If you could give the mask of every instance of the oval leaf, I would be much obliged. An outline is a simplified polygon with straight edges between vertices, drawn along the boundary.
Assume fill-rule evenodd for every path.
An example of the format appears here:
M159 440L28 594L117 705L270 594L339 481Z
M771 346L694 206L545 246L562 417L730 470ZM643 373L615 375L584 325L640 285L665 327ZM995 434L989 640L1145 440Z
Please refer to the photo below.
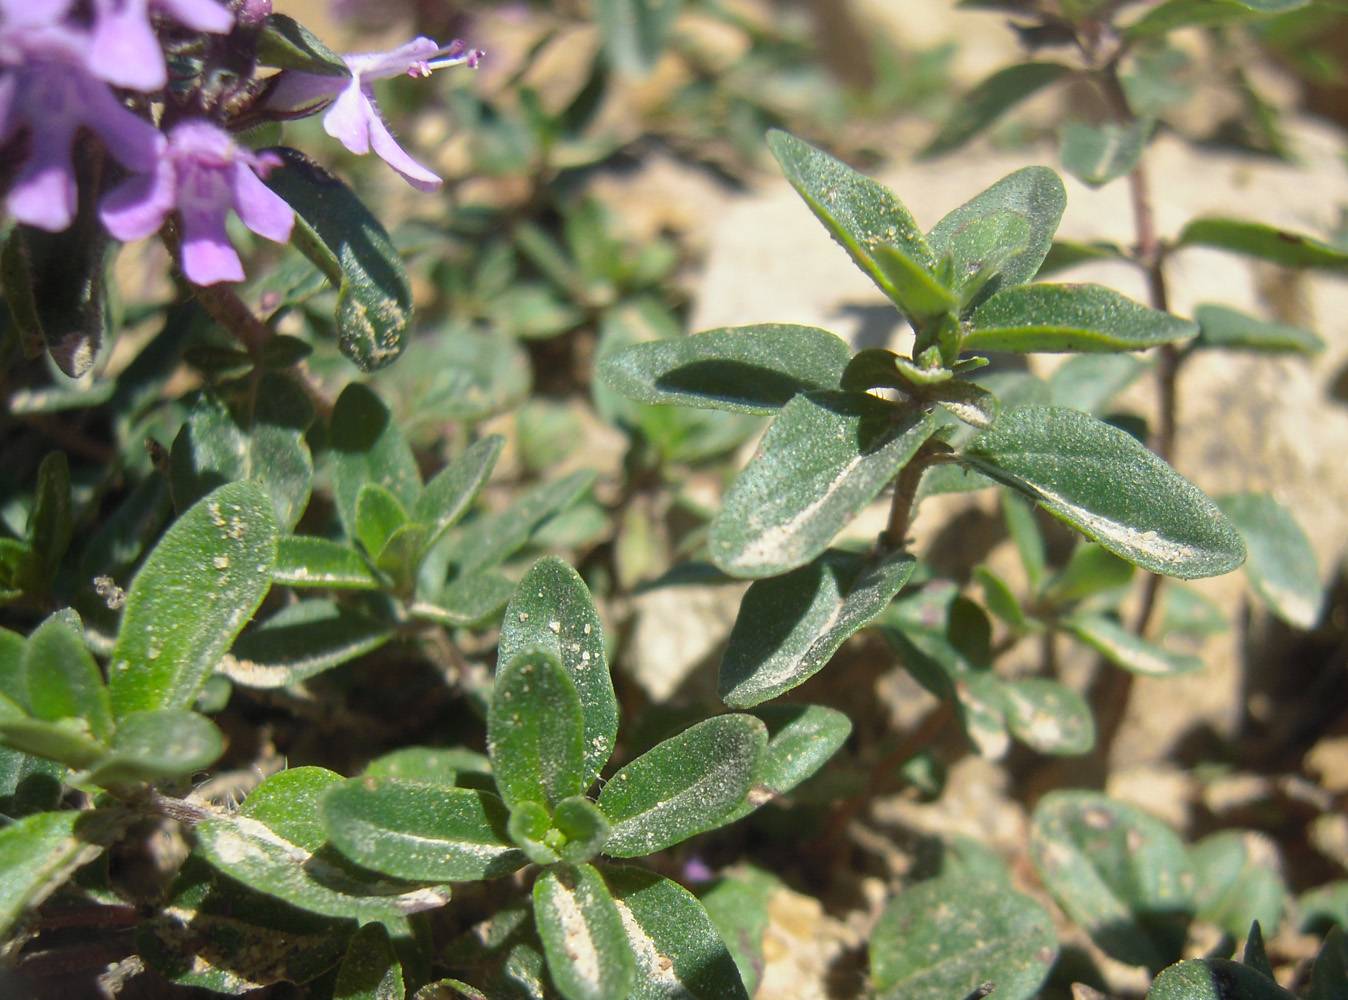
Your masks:
M1090 707L1080 695L1059 682L1044 678L1029 678L1002 683L1002 696L1007 724L1012 734L1023 743L1040 753L1063 755L1081 755L1089 752L1095 746L1096 730Z
M1255 921L1270 936L1276 933L1289 895L1287 885L1282 875L1282 860L1275 843L1265 836L1250 831L1224 830L1208 836L1191 847L1190 854L1196 877L1195 900L1199 917L1217 925L1236 942L1245 937Z
M319 537L290 535L279 539L276 564L273 571L273 581L293 587L330 587L344 589L379 589L379 581L361 555L346 544Z
M1294 326L1259 319L1220 305L1203 304L1195 308L1195 319L1200 327L1200 334L1193 347L1251 351L1263 353L1298 353L1312 356L1324 349L1324 341L1313 332Z
M497 786L504 801L512 809L520 803L531 802L551 808L562 799L581 794L583 787L583 719L580 699L567 672L547 650L532 649L516 654L496 676L488 716L488 749Z
M1224 495L1217 502L1243 536L1249 555L1244 569L1254 590L1277 616L1297 628L1309 630L1318 623L1325 596L1311 543L1289 510L1271 496L1254 493Z
M608 781L597 804L613 825L605 852L614 857L634 857L662 849L723 823L745 798L767 742L767 729L761 721L748 715L726 715L709 719L654 747L625 766Z
M745 800L723 820L723 825L734 822L775 798L788 792L813 775L840 749L852 731L851 720L841 712L822 706L781 705L762 708L753 713L767 725L769 737L762 756L753 773L751 786Z
M218 671L242 686L261 689L285 687L297 683L378 648L392 637L394 631L388 626L325 599L308 599L287 605L256 628L242 634L217 667Z
M224 751L224 736L208 718L184 709L129 712L119 719L117 730L111 742L111 752L92 769L88 780L105 787L133 782L149 782L192 774L213 764Z
M1004 412L993 427L972 439L961 456L978 471L1024 493L1119 556L1150 572L1185 578L1212 576L1231 571L1245 560L1245 548L1239 534L1213 502L1130 435L1077 410L1057 407L1025 407Z
M0 938L7 938L15 923L29 908L36 906L67 881L77 868L93 860L120 831L116 817L112 813L65 811L38 813L13 822L0 829Z
M1141 639L1115 619L1098 614L1082 613L1063 619L1060 624L1117 665L1131 672L1151 676L1172 676L1195 671L1203 667L1203 661L1197 656L1173 652Z
M1056 63L1028 62L1004 67L986 78L960 99L950 117L918 155L924 159L955 150L984 130L1014 106L1070 73L1070 67Z
M405 1000L406 992L401 966L393 949L386 926L373 922L364 925L352 936L339 969L333 996L334 1000Z
M930 415L899 408L863 393L802 393L787 405L764 436L759 453L732 483L711 529L710 551L714 564L732 576L755 578L779 575L810 562L825 550L834 536L894 478L936 428Z
M258 485L250 482L227 483L192 506L171 526L140 568L128 593L118 637L111 655L109 687L114 711L119 719L134 711L187 707L269 590L277 544L272 502Z
M598 375L614 390L643 403L680 405L758 414L774 413L800 391L835 389L852 353L845 341L827 330L791 324L764 324L718 329L689 336L637 343L607 354L599 363Z
M1163 970L1154 980L1147 994L1147 1000L1293 1000L1295 995L1250 966L1224 959L1190 959Z
M333 408L329 431L334 501L348 538L359 539L358 503L363 487L370 483L386 489L404 510L414 509L420 500L422 492L420 473L410 447L387 407L371 389L359 383L350 383L342 392Z
M19 671L26 682L27 708L36 719L53 722L65 718L81 720L94 738L106 742L112 734L113 726L111 704L100 668L89 651L79 626L79 619L70 612L58 612L41 623L23 646Z
M620 914L601 876L592 866L561 864L544 870L534 883L533 896L535 921L547 959L550 976L566 1000L626 1000L636 983L636 967Z
M987 300L970 315L963 349L974 351L1054 352L1073 353L1135 351L1194 337L1199 332L1196 324L1141 305L1105 287L1091 284L1073 285L1035 284L1006 290Z
M1089 186L1099 187L1132 171L1141 158L1154 123L1146 119L1134 119L1124 123L1109 122L1101 125L1093 125L1080 122L1069 122L1064 125L1061 132L1061 157L1064 168Z
M1261 259L1288 267L1342 270L1348 267L1348 252L1336 246L1306 235L1287 231L1261 223L1227 219L1199 219L1189 223L1182 232L1177 246L1195 245L1207 246Z
M909 553L893 553L877 565L867 567L864 557L831 549L808 565L784 575L754 582L743 599L720 666L719 695L730 708L748 708L793 689L821 669L848 638L876 618L910 578L917 563Z

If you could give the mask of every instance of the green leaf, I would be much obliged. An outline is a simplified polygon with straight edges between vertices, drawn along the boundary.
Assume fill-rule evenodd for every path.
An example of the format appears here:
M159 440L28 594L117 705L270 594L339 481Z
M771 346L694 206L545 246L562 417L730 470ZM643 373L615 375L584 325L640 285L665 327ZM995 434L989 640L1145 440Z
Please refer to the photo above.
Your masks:
M929 283L911 276L913 272L932 272L937 260L908 209L891 191L831 156L783 131L769 130L766 141L788 179L832 236L886 295L903 309L905 300L889 276L890 272L906 275L920 290ZM889 245L894 252L884 268L872 256L879 245Z
M1189 959L1164 969L1153 981L1147 995L1147 1000L1293 1000L1295 995L1279 986L1256 970L1245 965L1225 959Z
M1313 546L1289 510L1271 496L1256 493L1226 494L1217 503L1243 536L1249 555L1244 569L1252 587L1275 615L1297 628L1311 630L1319 620L1325 600L1325 591L1320 579Z
M1013 591L1007 583L987 566L976 566L972 572L973 579L978 582L983 591L984 603L990 613L994 615L1016 632L1037 631L1041 626L1026 615Z
M611 831L611 824L594 802L583 796L576 796L559 802L553 812L552 821L555 828L565 839L558 849L558 853L563 861L579 864L592 859L606 843Z
M602 623L589 591L578 573L558 557L548 557L537 561L522 579L503 617L498 646L498 667L502 667L530 647L549 650L569 675L578 695L584 721L583 741L584 765L579 793L589 789L612 753L618 728L619 714L605 651Z
M569 674L547 649L527 649L515 654L496 675L488 717L488 749L497 786L504 801L512 809L522 802L535 802L551 809L559 800L582 794L584 722L580 698Z
M459 520L472 504L490 475L505 443L505 439L499 435L489 435L476 443L427 482L412 514L413 519L430 530L425 544L427 548L435 544L451 526Z
M1183 843L1166 825L1137 809L1095 793L1056 791L1044 797L1034 811L1030 835L1030 855L1044 883L1067 914L1083 927L1101 949L1119 961L1156 971L1178 958L1193 900L1193 875Z
M372 557L378 557L393 533L408 523L408 516L405 508L391 491L375 483L364 483L357 494L354 528L354 536Z
M406 992L402 971L385 926L378 923L367 923L352 936L339 969L333 996L334 1000L405 1000Z
M1151 367L1148 362L1127 354L1093 354L1070 357L1057 367L1049 379L1051 405L1071 407L1098 416L1120 393Z
M748 708L790 690L818 672L849 637L874 620L910 578L916 564L912 556L903 552L893 553L877 565L868 566L864 557L830 549L809 564L784 575L754 582L744 596L721 663L718 695L731 708Z
M602 35L607 62L621 73L633 76L643 76L652 71L664 49L668 32L682 4L680 0L598 0L595 15Z
M418 467L410 447L388 409L371 389L359 383L347 384L334 405L330 425L330 460L332 467L333 493L339 515L349 537L358 539L357 508L361 491L366 484L375 484L389 491L405 511L415 509L423 493Z
M281 159L283 167L270 171L266 183L296 211L296 225L290 241L325 274L338 291L336 316L339 349L362 370L368 372L390 365L406 346L413 314L411 287L401 257L378 220L343 182L295 150L277 146L269 151Z
M1098 544L1082 543L1073 549L1067 563L1045 590L1044 596L1055 605L1061 606L1074 604L1093 597L1126 588L1131 582L1135 571L1132 565Z
M436 603L417 601L408 606L408 613L452 627L478 627L499 621L501 611L517 591L516 583L496 570L479 570L456 578L443 588Z
M1078 637L1117 665L1132 672L1149 676L1173 676L1198 670L1204 665L1198 656L1173 652L1139 638L1115 619L1099 614L1079 613L1061 620L1061 626Z
M113 726L111 704L101 671L87 647L76 617L72 623L59 613L48 618L31 634L23 648L21 670L26 683L26 707L31 715L41 720L54 722L63 719L79 720L87 725L89 734L104 743L112 736Z
M48 585L53 579L71 540L73 525L70 473L67 458L63 452L51 452L43 460L38 469L36 493L26 530L28 544L42 559L44 585Z
M874 267L892 287L894 299L907 316L919 323L936 318L958 305L959 297L941 282L927 266L912 257L901 247L885 243L879 243L870 248L870 257Z
M1190 857L1196 878L1195 901L1198 916L1217 925L1235 941L1243 938L1254 921L1267 928L1270 935L1276 933L1289 895L1287 886L1281 874L1281 859L1275 845L1267 838L1248 831L1224 830L1208 836L1190 848Z
M257 54L260 65L336 77L350 77L350 71L340 57L329 49L302 25L286 15L273 13L267 16L257 43Z
M208 718L186 709L167 708L158 710L129 712L119 718L109 754L90 770L89 781L104 787L140 782L150 782L192 774L208 767L224 752L224 737Z
M14 316L27 338L40 335L53 362L62 373L73 380L89 374L102 344L108 317L105 274L108 265L110 237L97 218L96 203L89 199L79 201L74 219L62 231L52 232L22 224L13 226L11 239L28 273L6 283L7 295L24 303ZM98 160L91 157L78 160L72 182L87 185L97 184Z
M713 563L732 576L755 578L782 574L810 562L827 548L833 537L894 478L936 428L929 414L901 410L886 402L862 393L801 393L786 406L763 438L759 453L728 488L722 508L712 524L710 546Z
M600 874L592 866L563 864L545 869L534 882L533 897L535 920L547 959L551 979L566 1000L626 1000L636 985L636 969L632 947L628 942L622 917Z
M181 511L224 482L243 480L256 481L270 496L278 525L287 532L295 526L310 499L314 465L304 438L314 418L313 406L303 389L290 378L278 372L266 372L255 385L248 380L219 391L204 388L175 439L170 453L169 474L175 504Z
M75 871L95 858L122 832L124 821L115 813L65 811L38 813L10 823L0 829L0 939L7 940L16 923L27 910L38 905L68 880Z
M955 150L984 130L1014 106L1073 71L1066 65L1044 62L1027 62L1004 67L985 79L960 99L954 111L938 132L919 153L920 158L933 157Z
M1034 508L1017 493L1010 490L1002 490L1000 499L1003 515L1010 536L1024 568L1032 591L1038 592L1046 570L1046 552L1044 539L1035 519Z
M753 773L751 786L745 800L723 820L723 825L734 822L775 798L787 793L818 771L842 746L852 731L851 721L841 712L822 706L779 705L760 708L754 713L768 728L768 741L761 758Z
M1208 26L1249 20L1261 16L1296 9L1306 5L1311 0L1166 0L1125 29L1124 36L1130 41L1157 37L1183 27Z
M1324 347L1324 341L1313 332L1294 326L1262 320L1220 305L1205 304L1195 307L1194 314L1201 331L1193 346L1197 348L1213 348L1229 350L1245 350L1263 353L1297 353L1309 356L1319 353Z
M1060 352L1069 353L1134 351L1194 337L1199 330L1195 324L1160 311L1147 308L1103 286L1090 284L1076 285L1035 284L1003 290L977 307L969 318L963 348L970 351Z
M1300 920L1299 930L1326 934L1333 925L1348 931L1348 880L1329 883L1310 890L1298 897L1297 908Z
M1030 897L972 876L945 876L911 885L889 901L874 929L870 944L871 975L877 1000L956 1000L975 994L981 983L995 982L997 996L1003 1000L1026 1000L1037 995L1058 955L1058 943L1048 911Z
M359 865L397 877L428 882L472 881L509 874L526 864L526 857L512 845L507 832L508 811L498 796L478 789L448 788L417 782L369 776L352 780L327 792L322 802L322 818L333 846Z
M1207 246L1261 259L1288 267L1339 270L1348 268L1348 251L1313 237L1283 230L1262 223L1210 218L1191 221L1181 233L1177 246Z
M260 487L250 481L225 484L192 506L168 530L140 568L127 595L120 631L110 659L109 685L114 713L119 719L134 711L187 707L269 590L277 545L272 503Z
M90 734L87 723L82 719L67 718L55 721L43 721L30 718L15 704L7 699L0 699L0 739L6 746L35 756L60 762L72 768L81 769L89 767L106 755L108 746Z
M1305 1000L1346 1000L1348 996L1348 939L1342 929L1335 927L1327 934L1311 972L1311 981Z
M1123 123L1111 122L1096 126L1080 122L1066 122L1061 131L1061 159L1065 169L1089 186L1100 187L1131 172L1141 158L1154 123L1145 118L1136 118Z
M460 576L498 565L522 548L543 522L576 502L594 482L595 472L582 468L559 479L541 483L517 496L506 510L461 525L450 552L450 561L458 565Z
M393 636L393 628L326 599L306 599L287 605L255 628L243 633L217 667L218 671L242 686L259 689L288 687L379 648Z
M764 952L764 938L770 926L769 908L771 901L786 886L773 875L744 862L720 873L715 882L700 893L700 901L734 960L746 991L751 996L757 995L766 964Z
M379 581L361 555L346 544L318 537L288 535L279 539L276 563L273 573L273 581L293 587L330 587L344 589L379 589Z
M978 471L1020 491L1113 552L1148 571L1187 579L1226 573L1243 563L1246 551L1238 533L1213 502L1130 435L1077 410L1058 407L1026 407L1005 411L993 427L974 438L961 455Z
M1010 174L940 220L927 236L927 241L938 259L949 258L965 309L975 307L999 292L1031 281L1047 255L1066 204L1066 193L1060 177L1047 167L1026 167Z
M774 413L801 391L835 389L852 353L844 340L823 329L790 324L762 324L718 329L689 336L637 343L611 352L600 359L598 373L605 383L623 395L650 404L672 404L758 414Z
M767 729L759 719L746 715L727 715L710 718L661 743L634 760L612 776L599 796L598 804L613 826L604 852L615 857L633 857L660 850L722 824L746 796L767 743Z
M636 981L630 1000L749 1000L733 959L702 903L682 886L656 874L633 867L606 866L601 869L622 917L623 925L636 960Z
M489 787L485 784L474 786L467 783L480 779L490 783L490 761L485 755L462 748L439 748L412 746L399 749L375 758L365 768L365 775L396 778L448 786Z
M1089 706L1081 696L1061 683L1047 678L1029 678L1002 683L1001 692L1007 726L1016 738L1039 753L1059 755L1081 755L1093 750L1096 739L1094 719Z
M35 813L56 809L62 794L62 780L68 768L58 762L40 758L10 748L0 748L0 813L11 819L18 819Z

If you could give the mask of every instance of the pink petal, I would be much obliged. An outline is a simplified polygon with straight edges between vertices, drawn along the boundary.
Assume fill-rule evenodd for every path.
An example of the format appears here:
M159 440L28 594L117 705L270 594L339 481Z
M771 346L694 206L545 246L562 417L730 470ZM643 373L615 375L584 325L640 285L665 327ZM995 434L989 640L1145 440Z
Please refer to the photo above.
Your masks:
M414 187L421 191L428 193L435 191L442 185L442 180L407 154L391 135L381 120L376 117L370 122L369 132L374 150L387 164L400 174Z
M223 214L190 213L185 210L182 214L184 231L181 250L182 268L188 280L197 285L208 285L226 281L242 281L245 276L241 260L229 241L225 228Z
M115 85L148 92L160 89L168 82L163 54L150 22L146 0L124 0L119 4L111 4L105 1L96 5L97 12L88 62L89 69L100 78Z
M135 171L153 170L166 143L164 136L149 122L136 115L120 103L104 83L89 78L79 91L85 106L84 123L101 138L114 158L123 165Z
M363 53L349 55L342 57L352 72L364 81L389 78L405 74L413 67L437 54L441 50L435 41L421 36L395 49L385 52Z
M155 0L155 6L167 12L174 20L183 25L201 31L215 33L226 33L232 30L235 22L234 15L226 8L214 0Z
M147 237L158 231L169 212L174 209L176 174L171 161L163 161L154 174L140 174L123 183L106 195L100 204L100 217L106 229L118 240L129 242Z
M279 243L288 242L294 225L294 213L289 205L262 182L246 164L238 163L235 168L234 185L234 209L247 227L259 235Z
M331 136L338 139L351 152L358 155L367 153L370 148L371 121L377 117L367 97L360 88L357 80L353 79L339 94L330 110L326 113L323 120L325 131Z
M78 193L70 155L71 135L58 133L45 133L35 129L32 155L7 195L7 206L11 215L16 221L52 232L66 230L73 221L77 205Z

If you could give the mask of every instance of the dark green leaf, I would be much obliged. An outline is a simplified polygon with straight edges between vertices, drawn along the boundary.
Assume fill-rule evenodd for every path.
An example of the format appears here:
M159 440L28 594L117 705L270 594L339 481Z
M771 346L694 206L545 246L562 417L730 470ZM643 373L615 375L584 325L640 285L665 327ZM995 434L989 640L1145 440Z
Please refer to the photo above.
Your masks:
M354 536L371 556L378 556L391 535L408 522L407 511L391 491L375 483L365 483L358 491L354 527Z
M1324 349L1324 341L1313 332L1294 326L1262 320L1219 305L1204 304L1196 307L1194 313L1200 328L1200 334L1193 346L1197 348L1210 348L1244 350L1266 353L1298 353L1311 356Z
M331 51L302 25L286 15L273 13L266 18L262 32L258 39L258 59L261 65L303 72L339 77L350 77L350 71L340 57Z
M1197 656L1173 652L1139 638L1115 619L1097 614L1081 613L1065 618L1059 624L1116 664L1134 673L1152 676L1172 676L1202 669L1203 663Z
M1348 1000L1348 939L1342 929L1336 927L1331 930L1326 937L1312 969L1310 986L1305 1000Z
M1136 118L1124 123L1106 123L1098 126L1079 122L1069 122L1063 126L1061 134L1061 158L1064 168L1089 186L1099 187L1130 172L1140 160L1154 123L1148 119Z
M601 876L592 866L562 864L544 870L534 883L533 897L535 920L547 959L550 978L567 1000L623 1000L630 996L637 981L633 950L627 939L622 917Z
M415 588L421 557L425 549L425 542L429 532L426 526L418 524L404 524L394 530L374 558L375 568L388 576L394 592L401 596L411 595Z
M352 780L329 791L322 801L322 815L332 844L361 866L402 878L432 882L472 881L509 874L527 863L523 854L512 846L507 833L508 811L497 795L475 789L449 788L416 782L369 776Z
M193 505L171 526L140 569L128 593L118 638L110 658L109 685L114 711L118 718L139 710L186 707L257 608L270 586L277 545L272 503L260 487L250 481L226 484Z
M48 618L31 634L23 648L21 670L26 682L26 708L36 719L54 722L61 719L79 720L86 724L90 735L102 742L109 740L113 730L111 703L100 668L87 648L76 616L73 623L58 614Z
M972 351L1058 352L1073 353L1135 351L1196 336L1197 325L1164 312L1150 309L1100 285L1033 284L1004 290L981 304L969 318L963 347Z
M985 981L996 983L996 995L1003 1000L1027 1000L1036 995L1058 955L1058 944L1049 913L1030 897L976 877L944 876L910 886L891 899L876 925L870 943L871 974L877 1000L959 1000L974 994Z
M1254 590L1277 616L1297 628L1309 630L1318 622L1325 599L1325 592L1320 580L1313 547L1289 510L1271 496L1255 493L1223 495L1217 502L1243 536L1249 555L1245 571Z
M554 556L537 561L521 581L505 612L499 637L498 666L502 667L528 648L543 648L551 652L568 674L578 694L584 717L584 768L579 793L588 790L611 755L618 728L618 709L605 651L602 624L587 586L573 568Z
M488 748L498 789L505 803L512 808L523 802L533 802L551 809L558 801L583 793L584 761L583 753L584 725L581 702L570 676L551 652L545 649L526 649L512 656L496 676L488 716Z
M663 877L637 868L606 866L602 871L623 919L623 925L636 960L636 981L630 1000L749 1000L730 953L701 902L681 886Z
M639 756L610 778L599 798L599 806L612 823L612 831L604 852L616 857L633 857L657 851L722 824L746 796L768 740L766 728L759 719L745 715L724 715L701 722Z
M193 774L215 762L224 751L224 738L214 724L202 715L184 709L168 708L159 710L130 712L119 718L109 754L90 769L89 781L107 787L138 782L150 782Z
M344 589L378 589L379 581L361 555L346 544L318 537L288 535L279 539L276 564L273 573L274 581L293 587L330 587Z
M1001 692L1006 722L1012 734L1023 743L1040 753L1060 755L1082 755L1093 749L1096 739L1094 719L1089 706L1081 696L1061 683L1045 678L1028 678L1003 683Z
M121 831L121 824L114 813L65 811L36 813L0 828L0 939L8 939L16 921L29 909L36 906L67 881L76 869L93 860Z
M506 440L498 435L490 435L476 443L427 482L412 514L413 519L430 528L425 546L430 547L468 510L487 480Z
M1138 40L1160 36L1180 28L1212 25L1249 20L1256 17L1295 9L1306 5L1311 0L1166 0L1129 26L1124 33L1129 40Z
M951 259L955 284L967 311L997 293L1032 280L1047 255L1066 204L1066 192L1058 175L1046 167L1027 167L1010 174L940 220L926 238L936 257Z
M367 373L394 362L405 348L412 318L412 292L400 255L380 223L344 183L294 149L278 147L268 151L280 157L284 165L268 174L267 183L296 211L296 226L291 242L338 287L337 310L338 342L342 353Z
M932 157L957 149L985 129L1018 103L1071 73L1070 67L1058 63L1028 62L1004 67L991 75L962 97L949 119L923 149L919 156Z
M495 570L480 570L456 578L443 588L436 602L418 601L411 604L408 609L411 614L452 627L477 627L498 621L502 610L518 589L515 582Z
M728 488L722 509L712 524L710 546L713 563L732 576L755 578L782 574L810 562L827 548L833 537L887 485L936 428L929 415L895 408L892 404L864 394L835 392L800 394L784 408L763 439L759 453Z
M24 285L23 304L33 310L21 309L14 317L21 322L30 318L36 321L37 330L23 330L29 337L39 332L50 356L62 373L72 379L85 376L92 368L103 342L107 314L105 273L110 238L98 219L95 199L80 199L74 221L62 231L50 232L23 224L14 226L13 238L19 245L28 273ZM95 184L99 158L84 156L75 165L75 181L88 186ZM14 295L18 284L6 283L7 295Z
M1213 502L1130 435L1076 410L1057 407L1025 407L1004 412L994 426L971 440L962 456L980 472L1019 490L1118 555L1151 572L1186 578L1220 575L1237 567L1246 557L1239 534Z
M1183 229L1177 246L1208 246L1265 260L1288 267L1342 270L1348 267L1348 251L1313 237L1278 229L1262 223L1210 218L1192 221Z
M70 473L67 459L63 452L50 452L43 460L38 470L36 495L27 525L27 540L33 551L41 557L44 574L43 584L48 585L53 579L70 542L73 528Z
M1295 995L1279 986L1253 968L1225 959L1190 959L1166 968L1155 978L1147 994L1147 1000L1293 1000Z
M1281 858L1272 840L1258 834L1233 830L1222 830L1207 837L1191 847L1190 856L1196 879L1195 900L1198 916L1217 925L1234 940L1240 940L1256 920L1271 935L1276 933L1288 895L1287 886L1281 874Z
M1178 958L1193 900L1193 875L1183 843L1167 826L1138 809L1091 792L1050 792L1035 809L1030 835L1030 855L1044 883L1067 914L1085 929L1100 948L1119 961L1158 970Z
M420 474L410 447L386 406L371 389L359 383L351 383L346 386L334 406L331 419L330 442L334 500L349 538L358 538L357 507L361 489L367 484L375 484L389 491L405 511L415 509L422 495Z
M67 768L58 762L37 757L10 748L0 748L0 814L15 820L36 813L55 809L62 795L62 780Z
M552 820L555 827L566 840L557 850L563 861L579 864L590 860L606 843L611 831L611 824L594 802L583 796L577 796L560 801L553 812Z
M1256 920L1250 925L1241 960L1244 965L1255 969L1271 980L1275 980L1275 974L1268 956L1259 922Z
M681 6L681 0L598 0L595 15L603 38L605 55L608 63L622 73L640 77L651 72L664 49L668 32Z
M0 741L6 746L35 756L60 762L74 769L87 768L106 755L107 746L89 733L88 726L83 719L68 718L55 721L33 720L15 703L6 698L0 698Z
M406 994L402 970L384 925L372 922L363 926L352 936L339 969L332 1000L405 1000Z
M765 324L718 329L690 336L636 343L603 356L597 373L609 386L626 396L645 403L682 405L758 414L774 413L801 391L836 388L851 355L846 342L824 329L788 324Z
M460 576L498 565L525 545L533 533L544 521L575 503L590 487L595 477L593 470L581 469L559 479L541 483L517 496L511 506L499 513L461 524L450 554L450 560L458 565Z
M720 666L719 695L730 708L749 708L795 687L819 671L848 638L879 615L912 575L916 561L907 553L897 552L873 567L861 556L830 549L811 563L784 575L754 582L744 596Z
M776 797L787 793L818 771L842 746L852 731L851 721L841 712L822 706L781 705L759 708L754 714L768 726L769 741L753 774L751 787L744 801L722 821L725 825L734 822Z
M392 627L325 599L306 599L286 606L253 629L242 634L218 666L218 671L242 686L261 689L287 687L381 647L393 634Z

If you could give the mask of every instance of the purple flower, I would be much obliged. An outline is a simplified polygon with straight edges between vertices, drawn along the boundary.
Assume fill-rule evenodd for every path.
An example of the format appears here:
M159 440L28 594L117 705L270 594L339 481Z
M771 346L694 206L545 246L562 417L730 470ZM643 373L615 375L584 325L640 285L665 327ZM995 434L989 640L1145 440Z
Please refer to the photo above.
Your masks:
M126 242L156 233L169 213L177 208L182 220L181 261L184 274L195 284L204 285L244 279L243 266L227 235L224 222L231 208L251 231L276 242L288 242L294 222L293 209L259 179L281 162L274 155L257 154L237 145L227 132L204 120L182 122L170 132L166 147L153 173L136 176L109 193L100 205L100 217L111 235Z
M433 70L462 64L474 69L484 53L457 41L442 49L430 38L420 37L390 52L348 55L342 58L351 74L350 78L286 71L280 75L266 102L274 111L313 113L331 104L323 119L325 131L353 153L364 154L372 149L413 186L425 192L435 191L443 181L412 158L398 144L385 125L376 102L371 81L405 74L416 77L428 77Z
M225 33L233 29L234 17L230 11L215 0L94 0L94 25L88 64L94 74L115 85L148 92L161 89L167 82L165 61L150 18L151 5L182 25L202 32Z
M5 0L0 29L0 113L0 143L8 142L26 126L31 134L31 154L5 199L10 213L17 221L56 233L69 227L74 218L78 195L71 150L78 131L83 127L100 137L115 160L135 171L152 169L165 140L153 126L121 105L106 83L94 77L84 67L88 44L85 37L57 23L65 11L65 5L33 2L26 11L14 0Z

